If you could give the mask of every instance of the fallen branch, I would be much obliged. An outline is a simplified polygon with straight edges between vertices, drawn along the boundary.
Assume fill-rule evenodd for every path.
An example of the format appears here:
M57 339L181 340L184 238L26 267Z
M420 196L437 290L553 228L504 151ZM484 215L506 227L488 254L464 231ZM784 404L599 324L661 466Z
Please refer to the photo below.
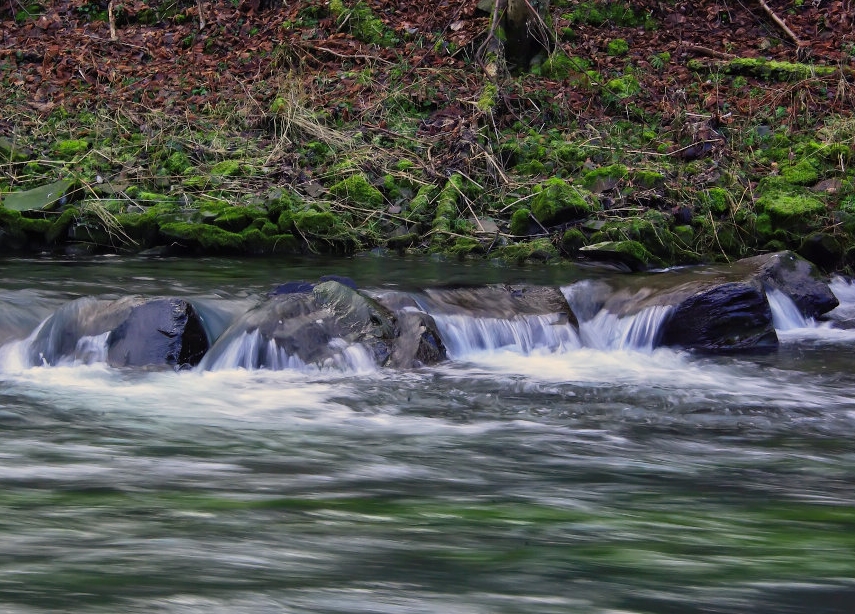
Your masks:
M786 24L782 19L777 16L764 0L758 0L759 5L762 7L767 14L791 39L799 48L808 46L806 42L801 41L798 37Z
M688 51L697 54L724 60L729 60L734 59L738 56L731 54L718 51L704 46L688 45L684 45L684 48Z
M110 38L112 41L116 41L118 37L117 36L114 11L114 4L113 0L110 0L108 4L108 18L110 33Z

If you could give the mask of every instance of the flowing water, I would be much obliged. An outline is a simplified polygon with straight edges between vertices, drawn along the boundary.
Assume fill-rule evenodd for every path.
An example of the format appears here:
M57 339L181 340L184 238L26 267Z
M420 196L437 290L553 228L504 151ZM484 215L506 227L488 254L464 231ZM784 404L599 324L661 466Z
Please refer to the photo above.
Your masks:
M342 261L153 260L109 258L88 261L4 260L0 266L0 612L327 613L847 613L855 611L855 332L803 319L782 296L770 296L782 345L775 354L713 358L651 347L666 308L654 308L622 320L584 306L591 285L614 276L571 268L514 269L365 258ZM22 357L25 340L41 321L70 301L84 296L171 295L190 299L205 312L209 326L220 330L277 283L329 273L346 274L377 292L409 292L439 284L533 281L558 286L579 309L579 333L549 315L503 321L437 312L436 320L449 342L450 360L440 366L406 371L378 370L357 356L327 369L282 363L283 370L243 369L239 350L209 367L178 372L112 369L103 363L103 339L89 339L75 359L52 367L32 366ZM833 283L844 321L855 308L854 288L839 280Z

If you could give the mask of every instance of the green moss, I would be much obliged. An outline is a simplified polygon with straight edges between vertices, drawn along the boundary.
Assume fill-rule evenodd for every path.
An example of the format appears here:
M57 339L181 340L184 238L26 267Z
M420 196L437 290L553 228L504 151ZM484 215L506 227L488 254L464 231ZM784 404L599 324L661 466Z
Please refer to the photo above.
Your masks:
M143 213L125 213L116 215L116 220L124 233L140 247L147 247L155 244L157 240L159 227L158 220L158 212L154 210L150 210Z
M579 250L587 244L587 238L583 232L576 228L571 228L566 230L561 239L561 247L564 252L569 253L573 253Z
M190 248L201 249L207 252L218 253L237 253L243 251L245 247L243 238L240 234L229 232L212 225L183 222L173 222L160 225L160 233L167 242L182 244Z
M702 203L705 209L713 213L714 215L719 216L726 214L730 209L731 197L726 189L718 187L714 187L706 189L702 194Z
M529 234L529 228L531 224L531 211L527 208L520 208L513 212L510 222L510 233L517 236L524 236Z
M339 182L331 186L329 190L332 195L336 197L358 206L374 209L379 209L383 207L384 203L384 198L382 193L376 188L370 184L365 176L361 174L354 174Z
M581 181L582 186L589 190L597 186L601 180L606 179L623 180L629 173L628 168L621 164L614 164L605 166L586 172Z
M563 16L572 23L586 24L598 27L608 23L618 26L638 26L645 22L643 18L636 15L628 2L600 2L593 0L587 0L576 4L572 12Z
M614 104L619 103L632 96L640 92L641 88L639 83L633 75L628 74L618 78L611 79L605 85L602 93L603 101L607 104Z
M548 238L539 239L503 246L493 252L499 259L514 262L522 262L528 260L545 261L558 256L558 251Z
M370 44L374 44L385 47L393 46L397 41L395 33L391 30L378 18L374 14L369 6L363 2L357 2L351 7L346 6L343 0L331 0L329 4L330 13L335 17L339 25L346 28L354 37L363 42Z
M574 74L583 73L589 68L588 62L580 58L567 56L564 52L558 50L553 53L538 67L533 72L547 78L558 80L567 78Z
M799 63L793 63L777 61L771 61L754 58L737 58L730 61L723 66L724 72L732 74L740 74L778 81L800 81L834 74L837 68L830 66L818 66Z
M72 139L68 140L59 141L55 143L52 149L53 153L58 157L64 159L71 159L87 151L90 145L86 140L80 139Z
M410 202L405 215L407 220L413 222L420 222L426 219L432 213L434 200L439 190L437 187L431 184L427 184L420 187L414 198Z
M479 254L484 253L485 249L483 245L476 239L471 237L458 237L450 248L448 248L448 252L455 255L461 256L473 254Z
M490 112L496 105L498 93L498 87L492 83L487 83L482 90L481 95L477 103L477 108L483 112Z
M459 197L463 190L464 179L461 175L455 174L450 177L437 197L435 213L432 224L432 235L431 244L433 249L441 249L449 242L453 222L459 216L458 205Z
M641 170L635 170L631 172L631 177L633 184L650 189L663 186L666 177L661 173L653 171Z
M239 232L247 227L255 220L265 214L262 212L253 208L236 206L228 206L216 214L211 223L218 227L231 232Z
M543 224L561 223L582 215L588 215L596 209L585 197L585 193L580 189L559 178L552 178L535 187L532 202L531 211L535 218Z
M61 213L59 217L53 221L50 227L45 234L45 242L49 244L55 243L67 237L69 228L79 214L79 211L73 207L69 207Z
M641 271L653 266L661 266L663 262L650 253L640 242L629 240L622 241L609 241L596 243L582 248L580 252L595 259L601 259L617 261L624 264L634 271Z
M293 234L287 233L277 233L271 234L264 229L252 228L248 228L241 233L245 247L250 253L258 255L277 254L299 254L301 251L301 243ZM274 225L270 224L274 229Z
M787 164L782 167L780 171L782 178L788 183L795 185L812 185L818 181L819 175L815 166L809 160L802 160L794 165Z
M297 212L293 213L293 225L302 233L314 236L325 237L337 234L337 229L341 222L334 213L327 211L319 211L311 209L310 210Z
M178 174L182 174L191 167L190 159L182 152L176 151L169 156L164 163L164 169L171 173Z
M211 175L217 176L230 177L246 175L251 174L248 166L238 160L223 160L212 167L210 171Z
M622 39L614 39L608 43L606 51L608 56L622 56L627 54L629 50L629 46L626 40Z
M187 188L194 189L203 189L208 186L211 182L211 178L207 176L195 175L186 178L182 180L181 185Z
M773 227L791 230L804 230L819 223L820 219L827 211L824 203L814 196L807 194L780 192L775 191L763 194L756 201L756 207L759 212L768 214Z

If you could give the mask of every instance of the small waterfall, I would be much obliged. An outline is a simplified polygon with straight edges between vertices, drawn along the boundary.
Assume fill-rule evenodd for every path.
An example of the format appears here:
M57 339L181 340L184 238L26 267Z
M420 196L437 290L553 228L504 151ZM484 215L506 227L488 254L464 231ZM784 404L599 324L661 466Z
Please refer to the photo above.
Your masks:
M815 321L811 318L805 317L791 298L782 292L776 289L768 289L766 292L767 299L771 308L774 328L778 331L784 331L797 329L812 328L816 325Z
M238 369L254 370L263 369L276 371L283 370L311 370L316 369L361 372L375 370L376 364L372 351L362 344L350 344L342 338L331 339L327 344L335 352L318 364L307 363L297 356L288 352L277 344L275 339L264 337L259 329L231 336L229 340L223 340L205 356L199 365L198 369L212 371Z
M613 290L605 283L586 280L567 287L562 287L562 291L568 303L579 321L579 332L582 343L585 347L601 350L626 350L651 351L655 345L662 327L674 307L667 305L656 305L644 308L632 315L618 315L610 311L605 305Z
M633 315L617 316L604 309L600 310L593 318L580 322L580 334L583 344L587 347L602 350L625 350L652 351L657 340L661 327L672 310L672 306L660 305L647 308Z
M557 352L580 348L579 336L563 314L552 314L517 316L509 319L481 317L459 314L431 314L435 321L450 358L459 358L476 352L495 350L507 350L527 355L536 352Z

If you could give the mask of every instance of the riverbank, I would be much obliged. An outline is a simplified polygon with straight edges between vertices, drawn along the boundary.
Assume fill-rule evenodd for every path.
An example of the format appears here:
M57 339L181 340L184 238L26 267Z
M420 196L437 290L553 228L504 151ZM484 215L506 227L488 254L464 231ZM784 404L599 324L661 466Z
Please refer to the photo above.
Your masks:
M124 6L115 42L98 5L68 2L0 16L3 20L0 144L0 250L88 254L104 252L168 254L347 254L370 250L516 261L570 259L606 260L632 270L668 265L728 261L759 253L792 249L827 271L851 272L855 262L855 81L855 37L834 7L771 5L810 48L797 47L764 16L744 8L720 12L710 3L664 10L653 4L556 3L552 14L557 43L553 54L525 73L488 78L477 53L490 24L470 6L441 6L431 15L399 3L216 7L200 31L194 2L169 9L135 1Z

